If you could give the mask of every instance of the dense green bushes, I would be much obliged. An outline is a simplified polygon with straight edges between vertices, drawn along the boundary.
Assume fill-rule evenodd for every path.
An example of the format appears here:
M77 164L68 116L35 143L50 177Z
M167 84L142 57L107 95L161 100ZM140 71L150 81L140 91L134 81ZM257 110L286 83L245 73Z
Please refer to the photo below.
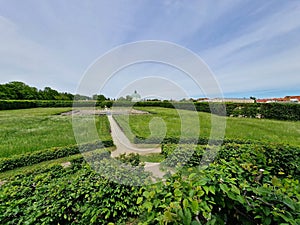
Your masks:
M137 200L141 205L142 214L141 218L142 224L199 224L247 224L251 225L262 224L299 224L300 201L299 170L300 148L296 147L276 145L272 146L255 144L232 144L224 144L216 155L213 145L207 151L206 146L184 144L180 145L169 144L163 145L162 153L167 159L162 163L166 166L182 166L182 163L186 162L180 172L170 177L164 182L156 184L144 191L143 196ZM216 157L212 164L199 166L205 151Z
M268 170L272 175L281 176L285 176L290 175L297 179L300 179L300 148L295 146L277 145L255 144L244 144L228 143L219 147L218 152L214 152L215 148L213 146L209 147L202 145L192 145L186 144L182 145L170 144L166 144L162 145L162 154L168 159L163 163L167 166L173 167L185 163L185 167L191 167L198 166L201 162L205 164L205 162L202 158L203 156L208 157L212 154L216 161L223 160L230 161L234 159L236 161L245 169L263 169L268 168Z
M284 120L288 120L299 121L300 119L300 104L287 104L273 103L271 104L261 104L260 107L259 111L263 116L264 118L273 119Z
M0 187L0 218L1 224L127 224L187 224L244 224L249 225L266 224L289 224L296 225L300 223L299 217L300 207L299 164L299 148L288 146L268 146L256 144L238 144L230 143L222 146L214 162L206 166L197 166L206 146L194 145L179 145L167 144L163 146L163 154L171 159L170 163L177 165L182 162L182 158L194 148L190 160L178 173L168 176L163 182L137 187L132 185L147 180L147 174L140 165L133 170L131 165L137 165L139 160L137 155L123 156L118 159L126 164L121 164L104 152L92 154L84 158L91 163L89 167L81 157L73 160L70 167L65 169L60 165L34 172L13 177ZM173 151L178 151L172 156Z
M86 164L81 164L77 161L74 165L74 161L71 168L64 169L60 166L53 166L50 170L38 173L34 173L24 177L16 177L11 182L4 185L0 190L0 218L1 224L107 224L110 222L117 224L124 222L130 217L137 217L139 210L136 200L140 195L139 188L115 183L110 181L94 171Z
M300 198L299 181L291 178L278 179L276 176L272 176L266 167L263 178L258 182L250 174L257 174L257 170L253 168L249 171L244 169L234 159L228 162L221 160L217 163L213 163L208 167L204 168L190 169L188 173L177 173L164 182L153 185L143 192L143 196L136 201L141 204L142 216L141 215L142 224L176 224L180 225L221 224L244 224L248 225L265 224L291 224L295 225L299 224Z
M135 106L145 107L146 106L157 107L172 108L190 110L196 110L202 112L213 113L218 115L235 116L248 117L253 118L257 117L269 119L285 120L289 120L296 121L300 120L300 104L290 103L263 103L265 104L257 103L207 103L203 102L189 103L184 102L154 101L150 101L146 102L141 102L135 103ZM226 109L223 109L225 105Z
M78 146L79 145L74 145L63 147L58 147L44 150L40 151L36 151L32 153L28 153L26 154L13 156L9 158L1 158L0 161L0 172L1 172L13 169L20 167L32 165L41 162L64 157L89 151L105 147L109 147L113 146L113 142L112 140L108 140L106 141L91 143L89 143Z
M94 107L96 103L96 101L81 101L61 100L0 100L0 110L19 109L32 108L45 107L43 108L52 107Z
M222 140L210 140L209 138L201 137L197 139L192 138L194 139L175 137L166 137L162 140L159 138L154 138L156 137L150 138L140 137L135 136L133 142L136 144L160 144L160 143L164 144L168 143L179 144L198 144L203 145L208 144L208 141L211 144L235 143L244 144L256 142L258 143L258 141L249 140L237 139L230 139L226 138Z
M196 110L200 112L214 113L215 114L225 116L237 116L254 118L256 117L269 119L288 120L296 121L300 120L300 104L288 103L270 103L266 104L256 103L212 103L198 102L194 103L182 102L156 101L139 102L135 103L124 101L109 101L97 102L92 100L86 101L54 100L0 100L0 110L29 108L44 107L93 107L97 106L104 107L130 107L134 106L139 107L155 107L172 108L188 110Z

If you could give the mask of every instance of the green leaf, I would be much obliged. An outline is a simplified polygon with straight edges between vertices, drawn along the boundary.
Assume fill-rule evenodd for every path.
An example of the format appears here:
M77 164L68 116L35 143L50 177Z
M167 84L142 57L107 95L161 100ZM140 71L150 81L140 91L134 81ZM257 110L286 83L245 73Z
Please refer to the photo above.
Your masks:
M205 191L208 196L209 191L209 187L207 186L203 186L203 188Z
M229 190L228 186L225 184L220 184L220 186L221 190L225 193L227 193Z
M147 209L148 212L152 212L151 211L153 207L152 203L148 201L149 202L145 202L143 206Z
M293 210L295 210L295 208L293 200L292 200L289 198L285 198L283 201L283 203Z
M199 206L197 200L193 200L191 203L191 207L192 211L194 214L198 214L199 208Z
M215 195L215 187L214 186L210 186L209 189L210 192Z
M191 213L189 209L184 209L184 213L183 224L186 225L190 225L191 223L192 218Z
M143 194L144 197L147 198L149 197L150 193L147 191L146 190Z
M268 217L264 219L264 224L269 225L270 225L272 221L270 217Z
M200 225L202 224L195 220L193 221L192 221L191 225Z
M202 197L205 193L201 188L197 193L198 198L199 197Z
M232 192L228 192L227 194L229 198L233 200L237 200L237 196L233 193Z
M181 197L182 195L182 193L178 188L174 190L174 195L177 197Z
M189 204L188 200L186 199L183 200L183 205L184 209L188 208Z
M175 214L172 213L168 211L164 212L164 217L166 221L166 222L170 222L174 220L173 219L175 215Z
M231 191L239 195L240 195L240 191L235 185L231 185Z
M136 203L136 204L140 204L143 200L143 197L138 197Z

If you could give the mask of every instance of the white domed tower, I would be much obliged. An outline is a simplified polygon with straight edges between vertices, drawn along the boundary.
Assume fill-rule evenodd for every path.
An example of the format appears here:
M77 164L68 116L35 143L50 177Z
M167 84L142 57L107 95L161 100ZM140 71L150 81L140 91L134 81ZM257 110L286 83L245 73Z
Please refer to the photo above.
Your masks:
M131 101L133 102L137 102L141 101L141 97L140 94L138 94L136 90L135 90L133 94L131 95L132 99Z

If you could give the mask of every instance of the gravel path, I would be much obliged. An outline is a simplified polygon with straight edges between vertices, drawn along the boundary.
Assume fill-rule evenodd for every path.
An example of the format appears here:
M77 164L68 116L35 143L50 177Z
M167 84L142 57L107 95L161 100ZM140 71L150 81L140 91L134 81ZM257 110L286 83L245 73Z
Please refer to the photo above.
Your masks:
M121 154L126 153L133 153L144 154L154 153L158 153L162 152L160 147L152 148L141 148L136 145L131 143L127 137L113 118L112 115L108 115L108 119L110 123L111 129L111 134L113 141L116 146L116 150L112 152L112 156L115 157Z
M112 115L108 115L108 119L110 123L111 129L111 135L114 143L116 147L116 150L111 153L112 157L115 157L121 154L128 153L148 154L151 153L158 153L162 152L160 147L152 148L141 148L137 147L137 145L131 143L119 126L113 118ZM153 163L145 162L145 170L151 172L152 172L153 176L158 178L162 178L165 173L163 172L159 169L160 163Z
M111 114L115 115L134 114L149 114L148 112L134 109L130 108L116 108L112 109L82 109L74 110L62 113L60 114L64 116L75 115L102 115Z

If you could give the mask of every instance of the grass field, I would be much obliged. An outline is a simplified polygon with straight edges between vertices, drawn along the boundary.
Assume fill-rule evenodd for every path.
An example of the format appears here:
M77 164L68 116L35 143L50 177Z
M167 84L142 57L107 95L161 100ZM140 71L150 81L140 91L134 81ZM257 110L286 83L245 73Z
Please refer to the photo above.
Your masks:
M36 150L40 150L52 147L60 147L76 143L73 132L72 125L72 116L61 116L60 113L71 110L69 108L35 108L33 109L7 110L0 111L0 157L6 157L17 154L21 154L27 152L31 152ZM98 134L101 140L106 140L110 138L108 118L96 116L96 125L98 130ZM97 140L97 137L93 138Z
M300 122L281 121L260 119L240 118L232 118L226 117L226 132L225 137L231 139L239 139L254 140L275 143L282 143L296 145L300 145ZM149 107L145 108L139 108L137 109L149 111L152 114L144 115L131 115L129 118L130 130L127 123L126 116L121 115L119 116L114 116L122 127L127 136L132 140L134 136L139 136L147 138L151 137L151 132L149 128L149 123L153 118L158 117L162 119L166 125L167 130L166 135L168 137L174 136L179 137L181 134L181 120L176 110L163 108ZM203 137L209 137L211 126L211 114L199 112L200 136ZM188 137L194 133L195 133L197 128L193 124L193 119L190 119L189 115L192 115L193 112L187 111L181 111L181 113L186 119L186 124L190 124L190 129L184 131L184 136Z

